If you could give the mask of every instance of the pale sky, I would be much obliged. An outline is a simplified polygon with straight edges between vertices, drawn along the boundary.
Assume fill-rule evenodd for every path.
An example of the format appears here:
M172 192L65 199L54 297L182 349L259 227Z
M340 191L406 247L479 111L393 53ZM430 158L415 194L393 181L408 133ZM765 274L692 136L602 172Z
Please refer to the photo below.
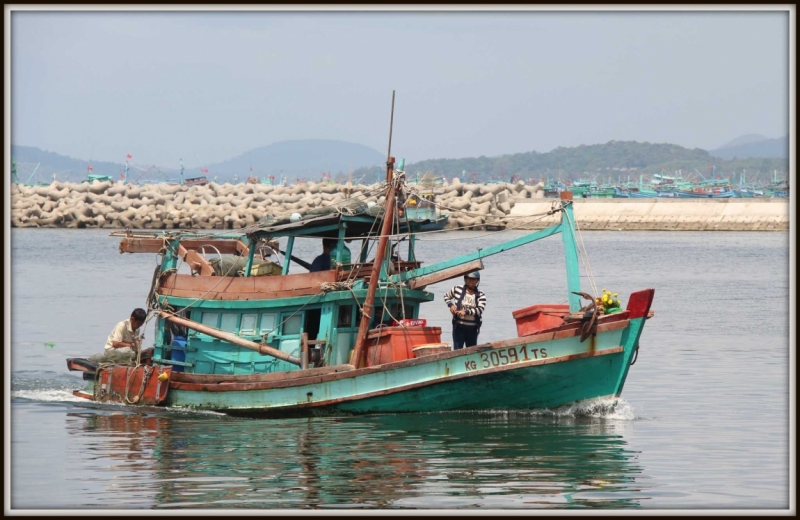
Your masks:
M123 162L129 152L140 162L174 168L181 156L188 167L211 164L278 141L301 139L334 139L366 145L386 154L392 91L396 91L392 153L411 162L427 159L489 156L628 140L713 149L747 133L773 138L789 134L790 37L788 5L781 11L572 11L458 12L316 11L188 11L177 5L178 11L10 11L11 95L11 138L14 145L33 146L83 160Z

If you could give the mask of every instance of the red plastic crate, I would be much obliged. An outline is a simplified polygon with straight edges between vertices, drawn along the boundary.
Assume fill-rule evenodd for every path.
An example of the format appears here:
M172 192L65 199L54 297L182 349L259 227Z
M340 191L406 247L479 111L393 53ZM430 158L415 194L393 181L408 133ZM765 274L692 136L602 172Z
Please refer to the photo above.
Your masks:
M518 336L525 336L534 334L547 329L559 326L563 324L563 317L569 314L569 304L542 304L525 308L511 312L516 322Z
M370 330L367 337L367 355L366 366L372 366L414 358L413 348L417 346L441 342L441 327L383 327Z

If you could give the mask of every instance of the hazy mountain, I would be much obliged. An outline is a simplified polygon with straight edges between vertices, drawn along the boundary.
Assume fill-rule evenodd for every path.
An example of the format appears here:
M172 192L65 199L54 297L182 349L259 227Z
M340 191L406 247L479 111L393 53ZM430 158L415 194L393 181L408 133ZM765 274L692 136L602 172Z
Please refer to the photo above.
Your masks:
M765 138L751 134L747 136L743 136L732 141L725 146L709 152L711 156L727 159L755 157L764 158L789 158L789 143L788 136L786 137L771 139ZM757 140L751 140L756 137L760 138Z
M89 161L65 156L53 152L45 151L35 147L11 145L12 158L16 164L17 174L21 183L51 182L55 172L58 181L76 181L85 177L88 172ZM98 161L92 163L93 173L118 177L120 170L120 165L114 163Z
M268 175L312 178L317 180L324 171L334 176L338 174L346 174L358 168L378 166L384 164L386 159L383 154L367 146L348 142L333 140L294 140L279 142L251 150L229 160L208 166L209 173L230 176L236 174L241 179L248 176L262 177Z
M758 134L748 134L736 138L729 142L717 147L716 149L722 149L732 147L768 140L769 138L765 136Z
M354 169L384 165L385 155L364 145L334 140L295 140L279 142L255 149L223 162L208 165L203 168L185 168L184 177L204 175L221 183L237 178L241 182L249 176L262 177L274 174L277 179L282 175L292 180L297 177L319 180L324 172L330 173L335 179L337 174L346 175ZM51 182L55 172L59 181L80 182L89 173L87 160L76 159L30 146L12 145L12 157L15 161L19 180L24 183ZM132 181L155 181L180 180L180 171L151 166L143 167L131 163L127 177ZM125 170L125 164L100 161L92 161L92 174L107 175L118 181Z

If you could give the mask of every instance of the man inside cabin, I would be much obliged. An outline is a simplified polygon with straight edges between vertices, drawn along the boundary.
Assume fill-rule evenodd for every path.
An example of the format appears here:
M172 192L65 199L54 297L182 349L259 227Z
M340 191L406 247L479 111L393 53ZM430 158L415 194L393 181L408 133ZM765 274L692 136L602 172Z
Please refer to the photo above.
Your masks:
M486 295L478 289L480 278L479 270L464 275L465 283L454 287L444 295L444 299L453 317L452 323L453 349L457 350L476 345L482 321L482 316L486 303Z
M331 266L350 264L351 260L351 253L344 241L340 242L337 239L334 246L330 251L331 259ZM341 249L341 259L337 260L338 253Z
M313 261L309 269L310 272L326 271L331 269L331 252L336 245L337 240L330 238L324 238L322 242L323 246L323 253L316 257Z
M119 322L114 328L109 335L104 348L104 354L100 357L100 361L108 362L129 363L135 361L137 353L141 349L140 339L136 333L146 321L146 310L137 307L132 313L129 319ZM152 357L153 348L142 350L141 359L142 362Z

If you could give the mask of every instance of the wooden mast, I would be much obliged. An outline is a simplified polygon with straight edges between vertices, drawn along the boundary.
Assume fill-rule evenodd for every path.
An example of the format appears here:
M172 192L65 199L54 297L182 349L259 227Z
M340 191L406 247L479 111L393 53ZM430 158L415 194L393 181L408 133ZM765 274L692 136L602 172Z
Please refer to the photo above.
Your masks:
M394 159L391 155L391 144L395 91L393 91L390 124L389 145L387 155L387 179L388 187L385 202L385 207L382 226L377 249L370 276L368 291L364 303L355 346L351 358L351 364L357 368L361 368L365 352L365 344L374 305L374 300L381 269L385 254L394 216L395 190L395 184L393 179L394 169Z

